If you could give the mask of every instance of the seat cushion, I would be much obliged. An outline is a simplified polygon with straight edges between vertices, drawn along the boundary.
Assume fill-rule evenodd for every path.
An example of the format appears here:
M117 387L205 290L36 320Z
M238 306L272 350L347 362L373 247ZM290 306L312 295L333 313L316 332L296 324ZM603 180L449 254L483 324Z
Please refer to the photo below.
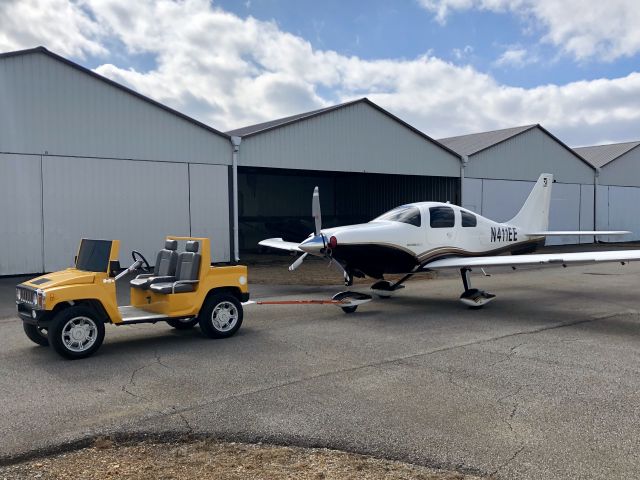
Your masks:
M130 286L134 288L143 289L148 290L153 283L167 282L174 282L176 279L172 276L148 276L140 275L130 281Z
M162 294L181 293L194 292L196 284L190 283L186 284L182 283L178 283L174 289L174 282L164 282L160 283L151 284L150 288L153 292Z

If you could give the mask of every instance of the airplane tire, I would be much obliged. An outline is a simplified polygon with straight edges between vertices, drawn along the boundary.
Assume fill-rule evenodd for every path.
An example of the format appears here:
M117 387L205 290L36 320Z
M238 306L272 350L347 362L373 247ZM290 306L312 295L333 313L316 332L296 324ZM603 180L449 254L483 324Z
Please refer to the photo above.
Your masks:
M341 307L344 313L349 314L353 313L357 310L357 306L350 306L348 307Z
M47 330L25 322L23 322L23 328L26 335L31 341L41 346L48 346L49 344Z
M199 320L196 316L195 318L173 319L167 320L167 324L174 328L178 330L186 330L190 329L194 327L198 324Z
M198 317L201 330L207 337L216 339L230 337L236 333L242 324L243 316L243 309L239 300L233 295L226 293L215 293L207 299Z
M96 352L103 342L105 334L104 322L97 318L92 309L80 305L67 308L56 314L48 328L48 337L49 343L56 352L63 357L71 360L85 358Z

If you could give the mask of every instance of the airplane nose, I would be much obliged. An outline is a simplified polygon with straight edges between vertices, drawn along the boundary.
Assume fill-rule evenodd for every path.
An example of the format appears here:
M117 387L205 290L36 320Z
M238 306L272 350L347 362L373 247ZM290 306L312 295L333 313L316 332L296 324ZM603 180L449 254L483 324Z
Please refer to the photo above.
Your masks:
M323 255L325 248L325 241L323 235L319 234L320 235L315 235L303 241L299 246L300 249L307 253L314 255Z

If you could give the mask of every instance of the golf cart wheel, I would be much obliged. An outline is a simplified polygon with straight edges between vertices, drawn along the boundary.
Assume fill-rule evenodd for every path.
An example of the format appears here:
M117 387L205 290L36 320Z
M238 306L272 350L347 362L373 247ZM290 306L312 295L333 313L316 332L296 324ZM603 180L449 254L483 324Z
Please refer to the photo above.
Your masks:
M104 323L98 318L92 309L82 306L73 306L59 312L53 319L48 330L48 339L50 344L58 354L67 359L76 359L85 358L93 354L101 345L104 339L105 332Z
M241 303L235 296L225 293L218 293L209 297L206 301L198 317L201 330L208 338L226 338L235 334L242 324L243 316L243 311Z
M348 307L341 307L344 313L348 314L353 313L357 310L357 306L350 306Z
M23 322L23 328L26 335L31 341L41 346L48 346L49 344L47 330L38 326L30 324Z
M191 318L173 319L167 320L167 323L172 327L178 330L185 330L193 328L194 326L198 324L199 320L196 316L195 318Z

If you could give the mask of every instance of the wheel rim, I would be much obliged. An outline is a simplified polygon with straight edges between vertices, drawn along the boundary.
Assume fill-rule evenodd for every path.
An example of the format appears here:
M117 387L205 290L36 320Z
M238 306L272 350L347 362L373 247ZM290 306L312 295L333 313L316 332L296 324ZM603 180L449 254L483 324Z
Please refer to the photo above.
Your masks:
M226 332L234 328L238 320L239 316L237 307L231 302L227 301L223 301L216 305L211 315L211 320L214 327L221 332Z
M98 328L94 320L88 317L81 316L70 319L64 326L62 330L62 342L67 349L73 352L83 352L89 349L95 344L98 334Z

